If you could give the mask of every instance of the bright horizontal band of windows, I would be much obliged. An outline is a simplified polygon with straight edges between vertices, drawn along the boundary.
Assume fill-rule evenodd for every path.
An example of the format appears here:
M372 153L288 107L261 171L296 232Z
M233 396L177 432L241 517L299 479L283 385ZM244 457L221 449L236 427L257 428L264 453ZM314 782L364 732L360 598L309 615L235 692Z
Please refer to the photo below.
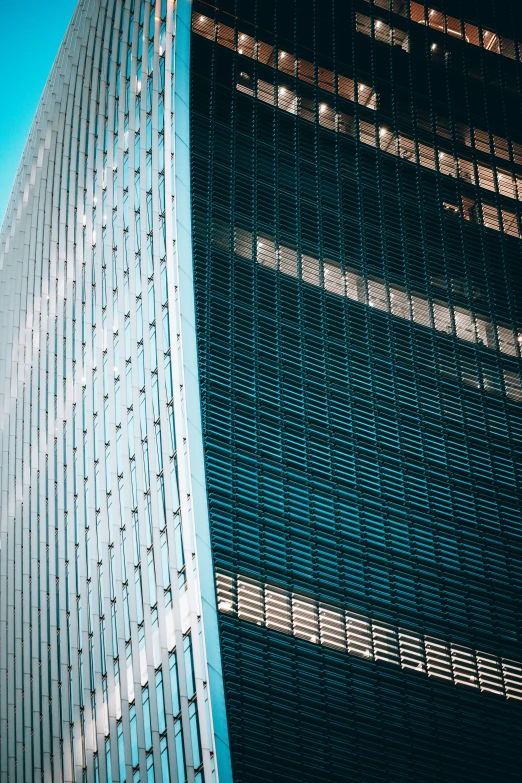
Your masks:
M324 102L318 106L317 119L322 127L357 138L359 142L447 176L459 177L471 184L477 184L472 162L457 158L446 152L436 152L432 147L399 134L392 133L388 128L359 119L357 123L353 117L343 112L336 112ZM236 89L241 92L310 122L315 122L316 116L314 101L300 97L292 90L283 86L276 87L271 83L258 79L255 91L252 78L242 73ZM522 237L522 231L517 213L507 207L463 197L459 206L444 203L444 207L469 221L518 238ZM500 194L522 200L522 176L513 177L508 171L492 169L482 164L477 164L478 184L486 190L494 191L497 183Z
M496 204L483 201L481 203L468 197L461 197L460 201L460 205L445 201L442 204L445 211L452 215L456 215L466 220L475 224L482 224L487 228L505 233L519 238L518 220L517 214L503 207L501 208Z
M218 43L237 52L243 56L262 62L270 67L274 67L274 47L261 41L256 41L251 36L238 31L236 41L234 29L220 22L215 24L209 17L193 13L193 31L203 37ZM463 123L455 122L455 138L460 142L483 153L522 165L522 145L481 129L469 127ZM378 108L379 96L374 89L359 81L356 88L354 80L321 67L317 67L317 86L326 91L374 110ZM277 70L314 85L314 66L311 62L297 58L287 52L279 50L276 64ZM375 20L375 30L380 40L403 47L404 39L401 35L382 20ZM436 116L436 134L451 141L452 135L449 120L442 116ZM371 18L359 14L356 21L358 31L371 35ZM424 112L424 117L420 112L417 119L419 127L432 133L430 113ZM404 6L403 0L391 0L395 11L397 5ZM387 7L388 0L375 3L383 8Z
M502 658L384 622L269 584L244 576L217 569L216 575L218 606L220 612L236 616L247 622L370 661L380 661L456 685L469 687L513 699L522 700L522 663Z
M522 47L509 38L500 35L490 30L449 15L420 3L410 0L408 4L407 0L372 0L374 5L384 10L392 12L435 30L442 32L471 44L515 60L517 59L517 50L519 59L522 59Z
M360 143L370 146L446 176L462 179L467 183L509 198L522 201L522 175L513 175L508 170L494 169L479 162L474 163L445 151L437 151L433 147L399 133L394 132L389 128L376 122L355 118L343 112L338 112L325 102L321 102L318 107L317 116L319 124L325 128L357 138ZM237 90L311 122L317 121L314 100L300 96L293 90L285 86L278 86L260 79L255 84L253 78L243 72L237 85ZM518 225L513 226L514 212L506 210L506 217L503 221L505 233L520 236Z
M470 162L461 160L444 151L438 153L441 161L446 157L445 168L452 167L451 171L444 170L440 172L454 176L455 165L459 175L468 181L485 189L495 191L507 197L522 200L522 178L514 177L507 171L478 163L476 178L470 170L474 167ZM522 165L522 145L508 140L478 128L471 128L463 123L456 121L454 125L455 139L470 148L511 162L511 158L518 165ZM387 25L384 20L371 18L356 12L356 28L359 32L392 45L399 45L406 50L406 46L402 45L405 33ZM449 120L442 116L436 116L437 135L452 141L452 135ZM419 112L418 121L419 127L432 133L431 118ZM387 8L388 0L376 1L376 5ZM460 172L460 167L464 167L464 172Z
M291 247L276 244L274 238L265 234L253 235L250 231L234 226L233 233L233 251L235 255L250 260L255 259L258 264L324 289L330 293L344 297L400 318L474 344L482 345L510 356L517 356L516 338L510 327L496 325L462 307L453 307L441 300L430 300L421 294L411 293L400 287L375 277L364 277L361 272L350 267L343 267L336 261L329 259L319 260L311 255L299 254ZM510 399L517 402L522 401L522 382L516 372L504 370L503 376L504 394ZM213 223L213 244L218 247L230 252L230 226L216 219ZM489 391L503 391L490 379L485 377L466 384ZM517 337L522 345L522 332Z
M200 14L194 13L192 19L192 28L195 33L209 40L215 41L219 44L253 60L260 62L309 84L315 84L315 67L313 63L300 58L296 58L290 53L280 50L275 58L275 47L262 41L256 40L246 33L238 32L236 37L235 29L220 22L215 24L213 19ZM333 94L337 93L340 97L360 104L374 110L377 108L377 96L374 90L367 85L359 81L356 86L353 79L339 74L337 76L330 70L318 66L317 71L317 84L319 88Z
M456 140L471 149L487 155L503 159L509 162L513 161L517 165L522 165L522 145L499 136L477 128L471 129L463 123L455 121L453 127ZM436 118L436 131L437 135L450 141L452 140L452 131L448 119L439 115ZM431 120L425 113L423 117L419 111L417 117L418 127L431 133ZM504 187L505 179L503 170L495 167L500 188ZM510 192L503 193L500 189L502 195L513 197Z
M337 112L324 102L319 105L319 123L324 127L358 137L360 142L398 156L406 160L448 176L461 178L471 184L512 199L522 200L522 178L506 170L492 167L479 162L475 167L473 162L454 155L447 151L436 151L433 147L391 130L377 123L360 120L356 129L354 118L342 112ZM274 47L240 32L236 34L233 28L199 14L193 14L193 28L196 33L250 58L274 68ZM467 146L495 156L522 163L522 146L478 129L471 130L462 123L455 123L455 136ZM378 103L378 94L369 86L318 67L317 84L321 89L374 110ZM281 85L275 93L274 86L262 80L257 81L257 98L311 121L316 120L313 102L300 97L291 89ZM314 64L280 50L277 56L277 70L314 85ZM491 214L492 210L483 206L480 221L489 228L502 231L516 237L521 235L516 214L507 208L501 208L497 219ZM452 136L448 121L442 117L437 117L437 134L451 140ZM239 83L238 90L254 95L253 84ZM423 118L419 118L419 124L424 126ZM249 78L245 73L243 81Z

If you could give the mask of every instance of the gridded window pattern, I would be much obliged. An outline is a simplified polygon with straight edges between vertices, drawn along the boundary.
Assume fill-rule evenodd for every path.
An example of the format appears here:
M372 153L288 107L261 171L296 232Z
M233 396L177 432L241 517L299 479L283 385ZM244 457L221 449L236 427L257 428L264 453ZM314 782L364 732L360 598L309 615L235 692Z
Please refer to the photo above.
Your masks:
M264 2L193 4L192 164L197 330L213 555L218 573L233 581L221 594L220 628L234 769L238 780L365 781L465 781L464 767L493 713L506 757L495 756L497 776L516 781L519 755L513 729L520 713L520 683L508 667L509 699L502 667L520 666L521 509L518 440L522 434L519 338L521 323L519 238L482 225L481 205L518 212L517 198L478 184L477 165L515 177L516 129L456 103L455 95L494 91L487 81L454 74L418 46L422 31L381 14L389 26L407 30L410 50L357 33L355 12L368 16L362 3ZM374 92L373 106L354 100L359 80ZM493 761L483 773L473 757L473 779L490 783ZM413 755L423 762L424 775L407 775ZM353 88L339 96L339 74L353 79ZM390 153L407 141L412 145L409 159ZM471 164L473 182L457 171L461 160ZM491 676L496 692L481 691L481 680ZM514 64L488 55L500 72ZM445 173L439 151L456 161ZM482 52L458 45L468 56L482 59ZM382 748L382 764L369 768ZM419 149L431 165L421 165Z
M317 109L319 123L323 127L358 138L360 142L424 167L511 199L522 200L522 175L478 160L474 162L448 150L440 140L452 138L447 118L439 115L436 119L436 133L440 137L437 145L425 143L393 129L377 120L361 118L357 122L352 115L339 110L327 101L321 101ZM300 81L317 85L320 89L372 109L377 109L378 96L372 87L321 67L317 68L317 82L313 64L241 32L235 34L234 28L195 12L192 19L194 33L235 51L242 56L258 61ZM271 83L242 72L237 85L237 90L314 123L316 116L314 101L301 95L299 91L289 85ZM460 122L456 122L454 132L457 140L468 147L490 155L492 151L494 155L511 161L510 151L516 164L522 162L522 145L507 140L479 129L472 129ZM467 220L476 220L491 229L504 232L516 237L520 236L518 214L505 205L498 207L473 201L471 210L463 204L457 211ZM356 13L356 30L370 34L372 23L377 31L388 26L380 20L373 20ZM419 125L431 132L431 120L419 111Z
M393 133L388 127L360 119L357 127L352 116L336 112L325 102L319 104L319 124L328 129L354 136L362 143L373 147L447 176L462 179L468 183L512 199L522 200L522 175L512 173L503 169L494 170L489 166L479 163L475 166L471 161L460 158L446 151L437 151L432 147L397 133ZM313 102L308 103L299 97L298 93L284 86L276 86L268 82L258 79L255 88L248 74L243 74L238 83L237 89L246 94L254 96L264 102L313 122L315 121ZM497 224L496 230L504 230L512 235L519 236L510 226L516 215L506 208L505 226L501 227Z
M522 174L511 174L505 170L497 170L496 176L490 167L476 163L477 173L471 160L459 159L450 153L436 150L430 146L393 132L388 128L362 119L356 124L353 118L343 113L335 112L327 103L320 103L318 111L318 122L322 127L355 137L362 143L439 173L451 177L460 177L468 183L522 201ZM258 79L254 86L253 80L244 73L236 85L239 91L311 122L315 121L313 103L301 100L297 93L284 86L276 87L271 83ZM487 202L477 203L463 197L462 208L457 207L457 214L462 214L465 219L480 222L486 227L517 237L521 236L519 226L519 216L511 209L504 206L498 207Z
M228 706L239 728L234 754L236 779L242 783L262 783L266 780L341 783L351 778L361 783L379 781L389 783L436 783L442 779L447 783L490 783L500 778L505 783L518 783L520 762L520 702L470 687L454 687L450 682L379 660L368 660L243 621L230 614L221 614L223 657L229 685Z
M373 619L289 590L277 585L266 584L250 577L217 570L217 590L219 611L237 616L242 620L321 645L367 660L381 661L455 684L473 688L522 701L522 663L476 650Z
M484 346L510 356L518 357L522 346L522 332L515 334L509 326L496 326L479 315L461 308L453 308L447 303L440 300L429 301L425 296L408 292L379 278L364 278L360 271L349 267L344 268L337 262L331 259L320 260L308 254L299 254L292 246L278 245L268 233L256 236L244 229L233 227L233 252L242 258L255 259L258 264L322 288L326 291L367 305L397 317L446 334L454 334L458 339ZM230 250L230 226L223 222L215 221L213 234L215 246ZM516 400L522 400L522 385L519 380L518 389L513 395L513 372L505 371L510 379L505 392Z

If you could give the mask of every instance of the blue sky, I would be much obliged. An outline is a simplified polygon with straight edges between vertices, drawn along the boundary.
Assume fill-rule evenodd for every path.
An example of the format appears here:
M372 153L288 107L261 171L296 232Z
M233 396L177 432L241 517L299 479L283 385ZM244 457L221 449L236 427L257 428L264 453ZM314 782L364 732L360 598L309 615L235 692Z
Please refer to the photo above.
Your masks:
M22 3L0 0L0 72L4 74L0 110L0 220L1 224L18 165L38 102L69 21L78 0L53 0L47 3L40 0L26 0Z

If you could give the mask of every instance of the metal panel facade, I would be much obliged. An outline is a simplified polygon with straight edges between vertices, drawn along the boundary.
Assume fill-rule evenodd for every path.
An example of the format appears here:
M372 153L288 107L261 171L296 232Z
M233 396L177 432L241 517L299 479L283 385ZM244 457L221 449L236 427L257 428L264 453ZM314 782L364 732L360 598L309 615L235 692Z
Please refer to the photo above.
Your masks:
M165 0L82 0L77 8L49 80L24 153L2 231L0 243L2 334L1 356L0 753L0 779L8 781L194 781L231 780L209 535L199 404L192 269L189 140L190 3Z

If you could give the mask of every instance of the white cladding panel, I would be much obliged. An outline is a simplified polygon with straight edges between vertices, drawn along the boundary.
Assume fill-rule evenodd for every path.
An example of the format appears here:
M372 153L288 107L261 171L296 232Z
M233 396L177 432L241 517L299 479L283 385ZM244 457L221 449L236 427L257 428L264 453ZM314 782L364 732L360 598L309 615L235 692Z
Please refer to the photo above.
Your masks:
M43 95L20 166L0 237L0 680L0 779L8 781L194 781L231 780L202 453L192 277L189 141L188 137L190 1L80 0Z

